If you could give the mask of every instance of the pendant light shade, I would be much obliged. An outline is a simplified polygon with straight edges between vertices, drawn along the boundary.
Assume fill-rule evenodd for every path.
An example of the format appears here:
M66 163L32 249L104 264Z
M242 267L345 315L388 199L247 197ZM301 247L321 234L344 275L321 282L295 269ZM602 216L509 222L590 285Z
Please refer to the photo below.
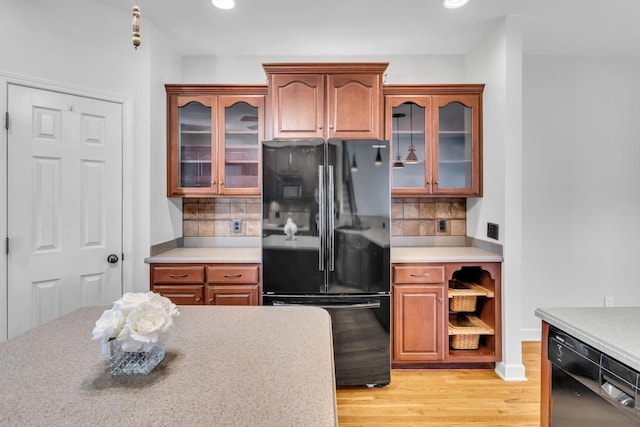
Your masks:
M399 120L400 117L404 117L407 116L403 113L395 113L391 116L395 119L396 123L395 129L396 131L397 153L397 155L394 162L392 166L393 169L399 169L404 168L404 163L403 165L402 159L400 155L399 138L398 130L399 130L398 124Z
M221 9L230 9L234 8L235 4L235 0L212 0L212 4L217 7Z
M409 112L410 120L410 127L409 131L410 135L410 145L408 149L408 153L404 163L411 164L415 164L419 163L418 156L417 158L415 146L413 144L413 112L412 112L414 103L410 103L410 114Z
M351 171L354 172L358 171L358 166L356 160L355 153L352 158Z
M374 163L377 167L378 166L382 165L383 161L382 160L381 154L380 147L378 147L376 157Z

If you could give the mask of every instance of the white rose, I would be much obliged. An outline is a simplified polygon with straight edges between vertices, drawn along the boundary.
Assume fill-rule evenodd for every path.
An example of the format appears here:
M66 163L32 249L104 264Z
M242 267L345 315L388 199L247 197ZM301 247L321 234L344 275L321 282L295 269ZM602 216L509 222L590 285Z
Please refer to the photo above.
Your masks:
M147 351L160 342L162 334L166 332L173 324L172 317L161 304L147 302L135 308L128 314L125 325L117 338L121 345L124 351L139 351L143 350Z
M170 316L174 316L179 315L179 312L176 305L168 298L164 297L151 291L147 293L147 295L151 303L158 304L162 305L162 306Z
M124 318L121 312L113 309L111 310L105 310L100 318L96 322L92 334L92 340L96 340L100 339L104 344L111 338L118 336L124 322Z
M121 298L114 303L113 309L121 311L125 317L134 309L139 306L149 301L151 297L146 293L125 293Z

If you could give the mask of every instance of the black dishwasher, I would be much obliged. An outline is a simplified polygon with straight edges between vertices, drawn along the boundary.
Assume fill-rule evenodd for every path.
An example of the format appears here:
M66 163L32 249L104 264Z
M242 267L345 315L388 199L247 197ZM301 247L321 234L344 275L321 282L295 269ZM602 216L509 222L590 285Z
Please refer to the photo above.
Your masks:
M548 346L548 358L551 363L552 378L551 383L552 396L551 419L551 427L602 427L623 427L640 425L638 411L640 404L640 396L638 396L638 372L609 357L601 352L554 327L550 327Z

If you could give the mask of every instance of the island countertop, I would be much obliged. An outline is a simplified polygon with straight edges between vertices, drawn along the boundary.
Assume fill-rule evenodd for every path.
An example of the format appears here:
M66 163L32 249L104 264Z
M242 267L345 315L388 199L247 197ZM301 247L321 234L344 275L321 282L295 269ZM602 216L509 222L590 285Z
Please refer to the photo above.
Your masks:
M640 307L596 307L580 308L572 307L570 308L538 308L535 313L537 317L550 324L599 350L613 358L635 369L640 371L640 329L636 326L640 320Z
M0 345L0 425L56 426L62 425L162 425L269 426L336 426L337 422L332 342L330 318L326 311L311 307L215 307L179 306L180 313L166 341L166 357L148 376L112 376L107 371L108 356L100 354L100 343L91 341L91 330L105 307L84 308L44 324Z

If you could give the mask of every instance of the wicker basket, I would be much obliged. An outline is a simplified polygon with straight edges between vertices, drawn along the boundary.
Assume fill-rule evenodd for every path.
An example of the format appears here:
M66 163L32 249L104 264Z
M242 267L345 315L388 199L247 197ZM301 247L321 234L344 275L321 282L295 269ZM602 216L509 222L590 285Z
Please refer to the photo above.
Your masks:
M451 335L450 346L451 348L457 350L466 350L477 349L479 346L479 341L480 335Z
M449 310L453 312L471 312L475 311L476 307L477 296L473 295L474 296L453 296L450 300L450 306Z

